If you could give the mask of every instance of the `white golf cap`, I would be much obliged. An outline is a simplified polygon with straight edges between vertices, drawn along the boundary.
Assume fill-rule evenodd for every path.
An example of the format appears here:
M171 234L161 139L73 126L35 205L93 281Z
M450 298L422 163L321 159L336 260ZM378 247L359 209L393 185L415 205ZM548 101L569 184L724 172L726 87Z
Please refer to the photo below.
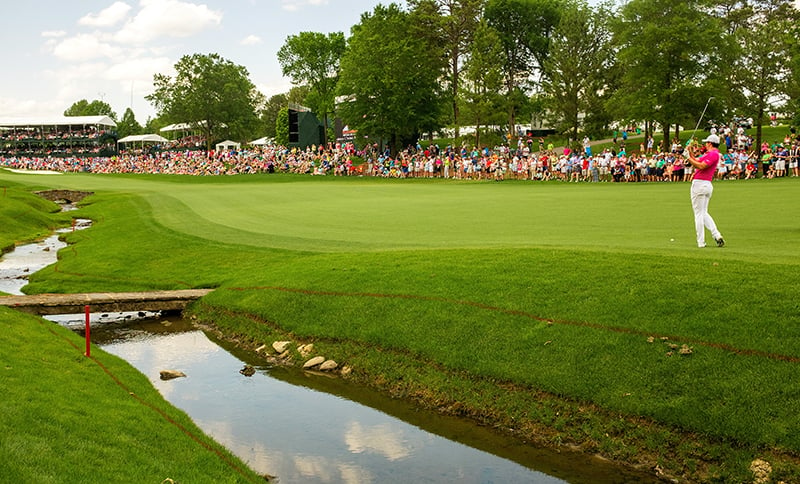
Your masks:
M720 139L718 135L714 134L711 134L701 141L704 143L709 142L715 144L720 144Z

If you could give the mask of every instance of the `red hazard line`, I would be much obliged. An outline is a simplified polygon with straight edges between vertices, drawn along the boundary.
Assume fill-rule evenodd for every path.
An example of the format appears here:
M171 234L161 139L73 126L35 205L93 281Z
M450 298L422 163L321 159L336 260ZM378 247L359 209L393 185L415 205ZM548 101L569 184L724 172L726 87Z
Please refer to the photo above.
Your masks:
M754 356L792 363L800 363L800 357L792 356L749 349L742 349L723 343L710 342L670 335L659 335L634 329L609 326L587 322L567 321L544 318L519 310L515 310L493 306L473 301L455 300L440 297L416 295L351 292L323 291L273 286L258 286L260 287L237 288L237 287L227 289L237 291L260 290L269 290L318 296L379 298L430 301L461 305L522 317L542 322L595 329L625 334L639 335L644 337L667 338L672 341L687 343L718 349L740 355L749 356Z
M196 435L176 421L163 411L152 404L144 400L132 391L103 364L94 357L87 357L98 366L121 388L141 404L149 408L163 417L167 422L176 427L182 432L207 450L213 453L244 478L250 482L250 479L246 472L220 451L202 440ZM62 339L79 351L81 350L75 343L64 336L59 334L52 328L49 327L47 329L54 335ZM46 324L41 318L40 319L40 324Z

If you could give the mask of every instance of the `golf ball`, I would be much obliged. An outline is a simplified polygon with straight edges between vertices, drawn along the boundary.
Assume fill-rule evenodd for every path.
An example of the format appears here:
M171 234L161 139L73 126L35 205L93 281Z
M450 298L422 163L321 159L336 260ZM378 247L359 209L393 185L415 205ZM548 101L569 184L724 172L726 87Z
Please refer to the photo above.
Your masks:
M671 237L670 242L674 242L675 240L676 239L672 238Z

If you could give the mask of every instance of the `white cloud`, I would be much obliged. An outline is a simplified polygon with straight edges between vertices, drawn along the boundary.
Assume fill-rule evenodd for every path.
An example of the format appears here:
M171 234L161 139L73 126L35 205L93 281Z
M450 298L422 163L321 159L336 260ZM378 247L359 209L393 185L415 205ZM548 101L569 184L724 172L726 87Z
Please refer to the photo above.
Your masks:
M258 91L265 95L268 98L278 94L283 94L289 92L292 87L291 83L288 79L282 78L282 82L274 83L264 83L254 82Z
M140 3L141 9L132 19L128 21L116 35L116 40L123 43L145 43L159 37L187 37L221 24L223 12L211 10L206 4L199 5L178 0L142 0Z
M47 101L28 99L21 99L4 97L0 97L0 112L7 117L15 117L52 116L55 114L61 114L66 108L62 108L60 112L56 109L54 110L52 101Z
M261 38L255 35L249 35L241 41L241 45L255 45L260 44L263 42Z
M47 38L55 38L64 37L67 33L68 32L61 30L57 30L59 31L45 31L41 33L41 36Z
M318 6L327 5L329 2L329 0L281 0L281 4L283 9L289 11L296 11L303 7L309 5L314 6Z
M79 34L75 36L67 38L53 45L53 54L60 59L68 61L83 61L105 57L112 58L121 54L122 49L104 41L103 36L95 33L96 34Z
M124 2L118 1L97 14L90 13L80 19L78 23L82 25L97 27L109 27L114 25L125 19L125 18L132 7Z
M76 81L82 82L88 80L100 79L108 68L108 64L104 62L86 62L80 63L72 64L62 68L47 70L43 73L54 81L54 85L62 85L72 83Z
M159 73L170 75L174 75L173 61L165 57L152 58L140 57L139 58L123 59L113 65L109 66L103 74L104 79L127 82L136 81L140 81L147 84L152 84L154 74Z

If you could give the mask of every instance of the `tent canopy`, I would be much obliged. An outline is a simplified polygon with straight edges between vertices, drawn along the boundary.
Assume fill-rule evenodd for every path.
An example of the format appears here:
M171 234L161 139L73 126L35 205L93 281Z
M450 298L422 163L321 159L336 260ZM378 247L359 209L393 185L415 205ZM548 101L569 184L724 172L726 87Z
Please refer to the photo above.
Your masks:
M187 123L178 123L176 124L171 124L160 129L161 132L180 131L189 131L195 129L195 125Z
M118 143L139 142L148 142L161 143L169 141L160 135L154 134L145 134L143 135L131 135L118 140Z
M227 140L216 144L216 150L219 151L234 149L236 149L240 148L241 144L230 140Z
M252 145L262 146L263 145L270 145L275 141L271 138L267 137L263 137L258 139L257 139L250 142L249 144Z
M62 116L40 117L18 117L0 118L0 126L7 128L32 127L53 126L81 126L98 125L114 127L117 125L109 116Z
M160 129L161 132L180 131L191 131L200 129L206 125L206 121L201 121L193 123L181 123L171 124ZM219 126L224 128L228 126L224 123L220 123Z

